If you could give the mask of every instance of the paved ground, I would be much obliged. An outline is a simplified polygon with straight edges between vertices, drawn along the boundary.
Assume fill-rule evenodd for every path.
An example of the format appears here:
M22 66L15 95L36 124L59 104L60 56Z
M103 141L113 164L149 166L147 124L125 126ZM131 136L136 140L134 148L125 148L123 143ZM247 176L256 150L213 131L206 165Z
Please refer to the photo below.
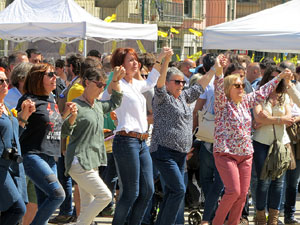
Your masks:
M99 225L110 225L112 220L112 218L97 217L95 220L95 222ZM295 216L299 221L300 219L300 194L297 199L297 203L296 208L297 210ZM252 221L253 217L253 207L251 207L250 210L250 218L249 216L250 221L249 225L254 225L254 222ZM189 225L188 220L189 211L188 213L186 210L185 215L185 225ZM278 218L283 222L283 217Z

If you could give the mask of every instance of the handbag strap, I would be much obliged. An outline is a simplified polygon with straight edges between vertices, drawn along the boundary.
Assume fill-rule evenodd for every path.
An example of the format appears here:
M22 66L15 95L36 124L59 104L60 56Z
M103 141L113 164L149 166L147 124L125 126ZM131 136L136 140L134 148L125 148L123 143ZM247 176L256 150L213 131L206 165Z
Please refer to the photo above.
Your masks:
M272 124L273 128L274 140L277 140L275 128L274 124ZM272 110L272 117L273 115L273 108Z
M208 108L209 110L212 105L212 102L214 101L212 101L214 97L214 94L210 99L209 105L207 106L204 114L206 114L208 110Z

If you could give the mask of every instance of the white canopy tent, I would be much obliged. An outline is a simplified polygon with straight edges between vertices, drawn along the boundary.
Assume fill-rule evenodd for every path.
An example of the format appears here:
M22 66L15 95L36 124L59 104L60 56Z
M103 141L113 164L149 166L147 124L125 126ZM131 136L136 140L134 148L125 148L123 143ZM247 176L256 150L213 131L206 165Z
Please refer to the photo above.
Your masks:
M89 40L100 41L96 38L121 40L126 39L146 40L155 41L157 40L157 24L152 24L112 23L107 23L91 15L72 0L16 0L12 3L0 13L0 38L16 42L46 40L54 43L57 42L71 43L80 40Z
M203 37L204 35L203 49L222 49L226 50L230 49L243 50L251 50L271 52L296 53L300 53L300 25L299 20L300 0L293 0L288 2L241 18L228 22L208 27L204 31Z

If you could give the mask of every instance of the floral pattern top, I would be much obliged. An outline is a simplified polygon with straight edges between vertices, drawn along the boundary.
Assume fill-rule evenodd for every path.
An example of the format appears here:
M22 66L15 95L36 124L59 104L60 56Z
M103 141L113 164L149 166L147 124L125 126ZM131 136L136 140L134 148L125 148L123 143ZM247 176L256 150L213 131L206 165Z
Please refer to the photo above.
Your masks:
M224 92L224 76L217 77L216 75L215 86L215 135L214 148L214 152L218 152L227 153L234 155L241 155L239 156L249 155L253 153L253 149L251 137L251 132L252 120L251 116L250 109L264 101L267 97L275 88L279 82L277 78L275 78L266 84L261 87L256 91L245 95L240 103L236 104L231 100L227 98Z

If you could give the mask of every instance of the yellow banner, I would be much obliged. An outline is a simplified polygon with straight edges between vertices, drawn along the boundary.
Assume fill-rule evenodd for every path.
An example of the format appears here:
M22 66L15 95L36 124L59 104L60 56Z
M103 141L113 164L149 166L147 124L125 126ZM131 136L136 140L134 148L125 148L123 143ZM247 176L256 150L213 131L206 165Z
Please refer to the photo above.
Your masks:
M263 56L260 60L260 62L262 62L264 58Z
M176 54L176 57L178 62L181 61L181 60L178 54Z
M116 20L116 14L112 14L112 16L109 16L104 19L104 21L109 23L115 20Z
M158 30L158 36L160 36L166 38L168 35L168 33Z
M194 35L199 37L202 36L202 32L198 31L195 30L190 28L189 31L194 34Z
M80 39L78 47L78 51L82 53L84 49L84 42L85 41L81 40Z
M146 53L147 52L144 47L141 41L139 40L136 41L138 46L141 53Z
M66 43L61 43L60 49L59 50L59 54L62 55L60 56L65 55L66 51Z
M170 30L172 33L179 34L179 31L172 27L171 28Z
M251 63L255 62L254 61L255 54L253 52L251 59Z
M21 42L19 43L15 46L14 51L18 51L22 50L22 45L23 47L24 42Z
M112 41L112 47L111 51L112 53L116 50L117 46L117 42L116 41Z

